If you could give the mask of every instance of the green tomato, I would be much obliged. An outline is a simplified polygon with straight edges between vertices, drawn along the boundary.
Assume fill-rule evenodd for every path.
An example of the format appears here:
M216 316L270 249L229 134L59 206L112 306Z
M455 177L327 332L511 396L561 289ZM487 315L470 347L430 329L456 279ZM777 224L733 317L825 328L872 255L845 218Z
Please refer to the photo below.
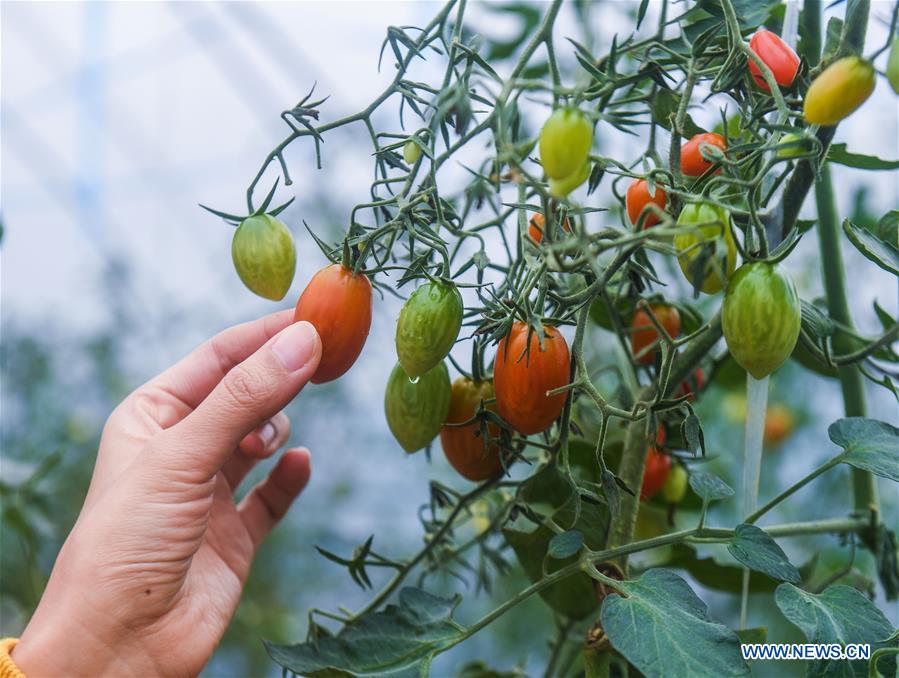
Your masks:
M396 349L400 364L410 378L415 378L425 373L443 360L452 348L460 331L463 317L463 300L458 290L454 285L431 281L417 288L403 306L398 319L396 333Z
M736 248L730 226L730 215L727 210L708 203L693 203L684 206L676 223L681 232L675 235L673 243L678 252L678 261L683 274L690 283L706 294L714 294L721 290L736 267Z
M666 502L673 504L677 504L681 502L686 494L688 483L688 473L682 465L676 464L672 468L662 489L662 494Z
M405 144L403 147L403 155L405 162L409 165L415 164L419 159L422 152L420 146L414 141L410 139Z
M416 380L410 380L400 364L396 364L387 382L384 405L388 425L393 435L407 453L411 453L428 445L438 434L449 412L451 393L451 387L446 363L441 362Z
M781 139L777 147L776 154L777 158L784 159L789 159L806 156L809 152L811 147L808 137L804 134L800 133L785 133Z
M588 159L578 171L562 179L554 179L550 178L549 183L550 194L555 197L559 198L563 198L584 183L589 178L591 171L591 164Z
M562 108L553 112L542 128L539 140L539 150L544 171L550 179L563 180L582 170L587 160L593 137L592 125L588 118L577 108Z
M254 293L267 299L277 301L284 298L293 280L296 267L296 252L293 236L283 222L267 214L262 214L249 217L240 223L235 232L232 241L232 257L235 268L242 282Z
M801 321L800 301L791 277L778 265L765 262L751 262L740 267L729 281L722 308L723 333L729 350L735 361L758 380L770 374L790 356L797 342Z
M899 37L896 37L892 44L885 72L888 80L895 93L899 94Z

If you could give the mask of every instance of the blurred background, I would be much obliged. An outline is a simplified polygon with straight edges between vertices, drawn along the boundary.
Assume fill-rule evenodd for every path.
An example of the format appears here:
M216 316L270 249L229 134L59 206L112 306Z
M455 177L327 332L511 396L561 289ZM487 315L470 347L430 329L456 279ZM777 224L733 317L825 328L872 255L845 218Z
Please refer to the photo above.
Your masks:
M231 227L197 207L200 202L230 213L244 209L244 192L264 157L289 131L279 117L316 84L316 94L331 96L321 108L323 122L360 110L379 94L393 76L392 57L377 71L377 57L388 25L424 25L441 6L435 2L319 3L2 3L2 143L0 149L2 392L2 498L0 635L19 635L36 603L62 541L78 515L105 417L124 395L224 327L291 305L308 280L326 261L301 224L304 219L322 238L338 241L353 205L366 199L373 167L365 128L343 128L325 136L323 170L315 170L312 143L295 143L286 154L295 185L279 190L278 199L297 198L283 217L297 237L299 260L295 285L281 305L259 299L243 288L230 263ZM435 477L464 490L438 450L407 457L390 436L381 409L383 386L395 358L392 339L399 300L376 300L372 331L361 359L342 380L305 390L292 405L293 440L313 450L314 481L260 553L233 625L204 674L211 676L280 675L263 650L260 637L287 643L305 637L307 608L360 607L371 595L356 586L343 569L317 555L314 544L345 556L373 533L378 552L400 558L419 549L422 537L417 508L428 501L427 478ZM843 413L839 384L790 363L773 377L771 401L789 424L765 455L761 502L835 453L825 428ZM520 663L529 673L542 670L552 615L535 599L435 662L434 675L450 675L474 657L506 670ZM714 470L736 487L744 408L740 385L709 394L699 405ZM870 100L840 127L836 140L857 153L899 158L896 98L882 80ZM840 214L868 227L899 202L896 172L865 172L834 166ZM872 302L897 315L896 282L844 242L844 256L856 324L868 336L881 332ZM630 33L637 2L608 2L591 5L588 25L565 8L558 29L602 53L616 32ZM841 467L773 513L769 521L845 515L850 505L847 471ZM460 590L466 598L456 616L467 623L526 584L517 567L488 596L454 580L433 580L438 593ZM471 29L498 41L518 32L521 14L475 3L470 8ZM789 263L805 299L822 293L813 231ZM782 542L794 563L805 563L814 552L830 562L848 562L851 550L832 537ZM896 402L887 391L868 386L869 416L897 424ZM874 1L867 45L883 45L891 3ZM631 155L645 142L598 132L601 153ZM697 588L717 618L735 624L733 598ZM851 576L857 585L875 590L869 554L857 552ZM899 525L897 486L880 482L887 525ZM617 350L597 329L591 337L598 361ZM769 637L798 637L797 630L782 620L769 628ZM757 623L777 615L761 597L752 608ZM699 124L713 125L718 111L704 107L692 113ZM878 604L896 625L897 609L878 593ZM679 275L671 274L673 295L689 296ZM395 115L386 111L378 129L398 130ZM423 63L420 78L433 77L443 65ZM277 175L265 175L261 196ZM607 219L620 219L616 205Z

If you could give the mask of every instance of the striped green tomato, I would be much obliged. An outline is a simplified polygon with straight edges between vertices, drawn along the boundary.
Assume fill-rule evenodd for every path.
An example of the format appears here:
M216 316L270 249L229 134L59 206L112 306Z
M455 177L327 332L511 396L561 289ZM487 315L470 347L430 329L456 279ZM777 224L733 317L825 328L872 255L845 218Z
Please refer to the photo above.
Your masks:
M445 358L455 342L461 328L463 313L463 303L460 293L454 285L433 280L417 288L403 306L398 319L396 333L396 348L399 361L408 376L414 378L425 373Z
M801 320L800 301L791 277L778 265L765 262L750 262L740 267L730 279L723 303L722 312L723 333L729 350L735 361L757 379L766 377L779 367L791 354L797 342Z
M737 252L730 226L730 215L728 211L709 203L694 203L684 206L677 220L678 233L674 238L673 244L678 251L678 261L684 275L689 282L706 294L713 294L719 292L735 269Z
M428 445L439 433L449 411L451 395L451 386L446 365L441 361L438 365L422 375L416 380L410 380L401 365L397 364L392 371L387 383L384 402L386 418L391 432L406 452L411 453Z
M235 231L232 241L232 257L235 268L242 282L254 293L267 299L277 301L284 298L293 280L296 267L296 251L293 237L284 223L266 213L249 217L241 222Z

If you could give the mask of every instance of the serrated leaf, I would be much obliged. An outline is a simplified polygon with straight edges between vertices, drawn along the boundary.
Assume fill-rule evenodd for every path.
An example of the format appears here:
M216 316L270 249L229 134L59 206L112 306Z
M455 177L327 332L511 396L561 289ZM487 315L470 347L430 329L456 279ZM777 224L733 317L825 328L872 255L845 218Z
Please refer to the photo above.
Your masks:
M892 170L899 169L899 160L884 160L875 156L851 153L847 150L847 146L844 142L830 145L827 155L827 160L833 163L864 170Z
M829 426L828 433L832 441L845 450L840 456L840 461L857 468L869 471L877 475L899 482L899 429L885 422L861 417L851 417L837 420Z
M868 643L874 649L894 632L892 626L880 610L865 596L854 588L842 585L832 585L819 595L809 593L785 582L776 589L775 602L787 619L801 629L809 643L829 644ZM863 660L853 662L829 660L816 660L807 665L807 676L867 676L867 662ZM891 657L878 663L878 667L889 670L883 675L895 675L895 658Z
M749 669L740 652L740 640L732 630L710 618L705 604L681 577L669 570L651 568L635 581L622 582L617 586L627 597L612 593L604 601L601 615L602 625L614 648L647 677L703 675L718 676L749 676Z
M858 250L868 259L883 269L899 277L899 248L882 240L867 230L856 226L847 219L843 223L843 229L849 239Z
M789 561L784 552L770 536L757 526L748 524L740 524L735 529L735 533L727 547L731 555L740 563L753 570L766 574L775 579L796 583L801 579L799 572Z
M550 540L547 554L550 558L559 559L567 558L574 555L580 551L584 542L583 534L575 530L557 534Z
M702 471L692 471L689 477L689 483L694 492L704 500L711 502L727 498L734 495L734 490L716 475Z
M438 651L454 643L462 635L462 629L451 617L461 597L443 598L432 595L420 589L405 588L400 591L398 605L389 605L382 611L367 615L334 637L319 637L316 643L309 642L292 645L281 645L264 641L266 649L273 660L286 669L305 676L329 676L362 675L394 676L417 675Z

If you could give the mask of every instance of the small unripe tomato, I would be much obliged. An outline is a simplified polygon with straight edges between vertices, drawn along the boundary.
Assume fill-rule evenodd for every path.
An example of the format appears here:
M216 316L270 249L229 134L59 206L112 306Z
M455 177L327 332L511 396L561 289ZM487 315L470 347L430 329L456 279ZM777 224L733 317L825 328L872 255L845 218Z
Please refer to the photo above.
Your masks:
M735 361L758 380L770 374L790 356L797 342L801 322L800 301L791 277L779 265L763 262L750 262L740 267L729 282L722 307L722 324L724 337L729 350Z
M759 29L750 40L749 47L771 71L777 84L782 87L789 87L794 81L798 71L800 63L799 57L792 48L773 32L763 29ZM749 70L753 79L758 86L765 91L770 91L761 70L752 59L748 59Z
M658 348L647 350L659 341L660 336L652 322L649 314L641 308L634 315L631 322L631 346L633 354L640 364L652 364ZM672 338L679 336L681 327L681 320L679 312L676 307L657 304L652 304L650 308L657 321L661 324Z
M403 145L403 158L408 165L414 165L419 159L422 152L420 146L414 141L410 139Z
M562 179L549 178L549 192L553 197L560 198L564 198L571 192L583 184L589 178L591 171L591 163L588 161L581 166L581 169Z
M244 285L256 294L270 300L279 301L285 296L293 280L296 267L296 251L293 237L285 224L267 213L249 217L241 222L235 231L232 240L232 258L235 269Z
M628 216L631 223L637 225L642 213L644 217L642 228L646 229L659 223L660 217L648 206L651 202L661 210L665 209L667 202L667 194L657 183L655 187L655 194L650 194L648 182L644 179L634 179L627 189L625 202Z
M587 160L593 139L593 127L589 119L577 108L562 108L554 111L543 126L539 140L539 151L544 171L550 179L563 180L582 170Z
M447 367L443 361L415 380L410 380L400 364L396 364L387 382L384 401L385 413L389 428L396 439L407 453L411 453L428 445L439 433L450 407L451 389Z
M312 278L297 302L293 321L309 321L316 329L322 341L322 353L319 365L311 380L315 384L331 381L343 375L353 364L361 352L370 330L372 307L372 287L368 278L338 264L333 264L322 269Z
M792 411L784 405L780 404L772 404L767 409L765 414L764 431L763 437L765 445L773 447L778 445L788 438L794 430L795 422Z
M570 379L570 355L566 340L557 329L551 326L544 326L545 337L541 348L536 332L532 332L528 342L529 328L526 323L516 321L512 326L508 335L499 342L494 365L494 383L498 413L513 428L523 435L530 435L544 431L560 416L566 400L566 393L547 395L548 391L566 386Z
M696 177L700 176L710 169L714 163L702 156L701 145L707 145L717 147L723 152L726 148L726 142L723 136L716 133L703 133L693 136L681 149L681 170L684 175L691 177Z
M478 482L494 477L502 472L499 446L495 443L490 444L481 433L481 424L477 421L464 426L442 426L440 433L441 443L446 457L455 470L467 480ZM460 377L453 382L449 410L445 424L458 424L472 419L483 401L494 397L493 385L488 381L475 382L465 377ZM490 437L498 437L500 433L499 427L493 424L488 424L487 431ZM494 410L496 405L491 405L489 409Z
M708 203L694 203L684 206L676 222L680 232L674 238L673 244L678 251L678 260L681 270L688 281L695 286L699 282L699 289L706 294L714 294L721 290L736 267L736 247L730 225L730 215L727 210Z
M671 468L671 458L667 455L658 451L655 447L651 447L647 455L645 469L640 492L640 499L643 501L650 499L658 493L662 488L668 478Z
M700 391L704 388L705 380L703 369L698 367L694 372L692 376L681 382L677 394L679 396L686 396L690 402L695 401L696 396L696 392Z
M684 499L687 490L689 477L685 468L682 465L678 464L673 466L662 488L662 494L665 501L671 504L678 504Z
M545 219L543 214L536 213L531 216L529 222L528 235L533 242L538 245L541 244L545 227ZM562 223L562 227L565 232L570 233L571 229L569 219L566 217Z
M875 86L875 72L870 63L857 56L847 56L836 61L823 71L811 84L806 94L804 104L804 118L808 123L828 126L835 125L860 107L870 96Z
M783 135L777 147L776 156L782 159L788 159L806 156L811 149L811 143L809 137L802 133L794 133L790 132Z
M895 37L891 47L885 72L888 80L895 93L899 94L899 37Z
M418 287L404 304L398 317L395 340L397 355L400 363L410 378L415 378L432 368L444 359L454 344L461 328L463 317L463 300L455 285L431 281Z

